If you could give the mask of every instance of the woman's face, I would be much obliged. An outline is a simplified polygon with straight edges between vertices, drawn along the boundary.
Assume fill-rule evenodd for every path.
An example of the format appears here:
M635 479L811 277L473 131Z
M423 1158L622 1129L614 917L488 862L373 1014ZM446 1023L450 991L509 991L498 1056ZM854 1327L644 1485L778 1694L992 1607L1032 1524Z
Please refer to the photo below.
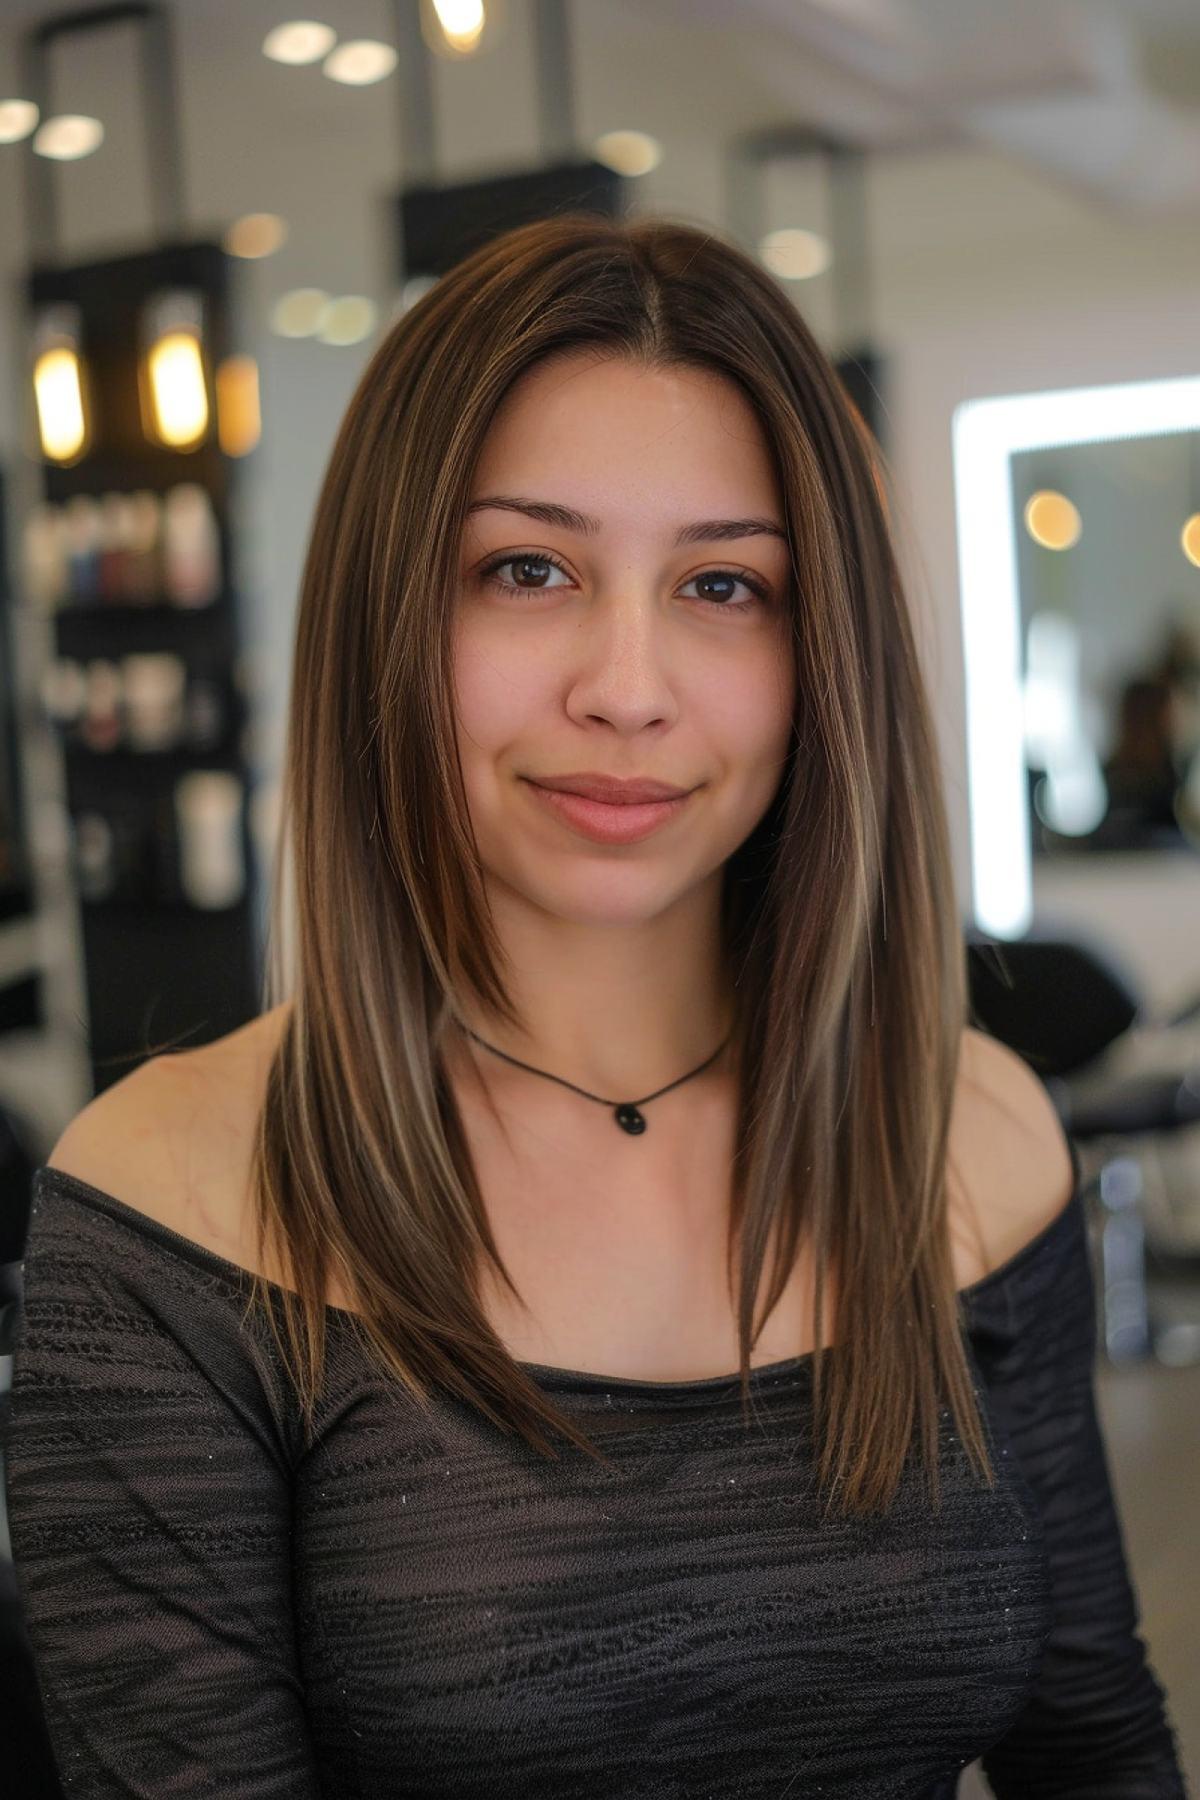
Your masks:
M779 489L764 434L750 405L734 385L704 370L654 370L584 351L543 362L512 389L490 429L476 476L462 549L455 631L457 738L471 818L487 877L561 920L610 925L644 922L716 875L763 815L778 788L790 743L795 681L788 593L791 566ZM636 841L601 841L530 784L576 773L654 779L687 790L689 796ZM605 807L599 819L630 818L629 808ZM554 508L557 516L533 516L525 502Z

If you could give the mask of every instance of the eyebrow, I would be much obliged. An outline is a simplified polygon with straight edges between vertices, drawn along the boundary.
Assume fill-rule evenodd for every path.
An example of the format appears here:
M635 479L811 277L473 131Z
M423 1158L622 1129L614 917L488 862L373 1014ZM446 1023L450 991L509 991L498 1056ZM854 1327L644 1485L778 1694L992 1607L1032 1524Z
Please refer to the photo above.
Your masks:
M495 508L520 513L546 524L588 536L595 536L602 528L601 521L557 503L503 495L492 495L471 501L467 509L468 514L486 508ZM769 535L788 543L787 532L770 518L752 516L745 518L700 520L681 526L675 538L676 546L698 542L731 540L760 535Z

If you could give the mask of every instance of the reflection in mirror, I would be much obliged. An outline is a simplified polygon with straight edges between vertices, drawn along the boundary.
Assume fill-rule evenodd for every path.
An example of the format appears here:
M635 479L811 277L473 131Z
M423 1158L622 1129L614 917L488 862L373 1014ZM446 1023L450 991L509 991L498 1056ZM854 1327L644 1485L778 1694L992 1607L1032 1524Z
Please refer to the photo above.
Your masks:
M1010 463L1024 690L1024 747L1034 854L1199 847L1200 835L1200 553L1191 553L1191 532L1200 532L1200 432L1177 433L1034 449L1014 454Z

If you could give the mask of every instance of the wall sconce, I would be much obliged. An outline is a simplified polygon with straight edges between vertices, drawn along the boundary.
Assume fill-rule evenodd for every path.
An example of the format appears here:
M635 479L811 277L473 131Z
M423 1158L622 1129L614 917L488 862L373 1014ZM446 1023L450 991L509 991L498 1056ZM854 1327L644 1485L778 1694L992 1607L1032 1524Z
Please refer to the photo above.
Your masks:
M209 405L202 350L202 302L200 294L179 289L159 294L146 303L142 317L143 356L139 369L143 427L147 439L174 450L196 449L209 434Z
M73 465L87 452L91 437L90 406L80 350L81 313L77 306L65 303L42 309L35 322L33 381L42 458L64 467Z

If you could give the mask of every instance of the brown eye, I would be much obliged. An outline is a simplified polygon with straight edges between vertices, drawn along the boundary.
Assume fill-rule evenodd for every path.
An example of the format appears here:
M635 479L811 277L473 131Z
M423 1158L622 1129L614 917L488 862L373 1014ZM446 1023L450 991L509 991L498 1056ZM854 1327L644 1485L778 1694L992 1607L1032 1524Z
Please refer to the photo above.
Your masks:
M515 556L509 555L494 558L480 570L480 579L504 592L534 592L544 588L548 584L535 580L527 586L521 579L515 582L496 579L496 575L499 570L506 568L522 571L537 567L554 568L565 574L563 566L553 558L544 554L523 553Z

